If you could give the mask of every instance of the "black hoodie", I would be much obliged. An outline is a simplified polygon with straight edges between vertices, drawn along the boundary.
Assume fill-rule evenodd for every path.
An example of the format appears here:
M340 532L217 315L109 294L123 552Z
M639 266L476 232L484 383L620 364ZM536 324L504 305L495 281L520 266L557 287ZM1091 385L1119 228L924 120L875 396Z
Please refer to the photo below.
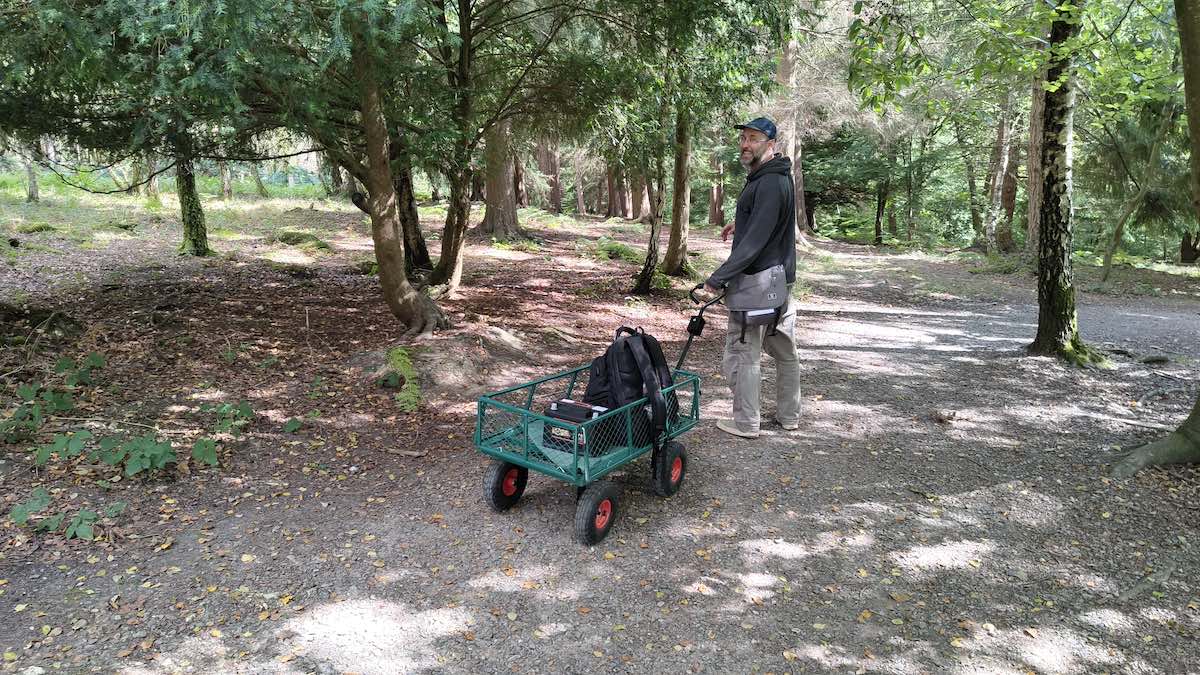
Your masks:
M734 240L729 258L710 276L706 283L715 288L721 288L739 274L760 272L777 264L784 264L787 284L795 282L795 194L791 170L792 162L789 158L777 154L750 174L738 198L736 207Z

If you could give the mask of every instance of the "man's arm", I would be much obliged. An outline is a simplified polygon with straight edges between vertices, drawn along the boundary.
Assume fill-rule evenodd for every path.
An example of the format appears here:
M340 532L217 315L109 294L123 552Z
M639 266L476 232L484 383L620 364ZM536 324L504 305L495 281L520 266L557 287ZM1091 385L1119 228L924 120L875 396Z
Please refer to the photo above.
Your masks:
M753 210L743 226L737 229L735 245L729 257L706 281L706 285L714 289L724 287L728 282L746 269L765 249L778 222L782 203L780 191L773 189L756 190Z

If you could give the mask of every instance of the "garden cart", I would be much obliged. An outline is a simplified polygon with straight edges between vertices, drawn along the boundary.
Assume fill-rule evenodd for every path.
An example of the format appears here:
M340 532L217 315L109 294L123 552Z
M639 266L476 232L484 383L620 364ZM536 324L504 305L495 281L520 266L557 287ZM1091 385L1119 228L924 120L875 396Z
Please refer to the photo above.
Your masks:
M484 499L495 511L504 512L516 504L525 490L530 470L575 485L577 502L573 533L583 545L596 544L608 534L618 514L619 489L615 483L601 479L650 451L652 485L657 495L670 496L678 492L687 471L686 449L676 439L699 422L700 376L681 368L694 338L703 334L705 310L722 299L723 294L703 303L696 295L702 284L693 288L688 297L701 308L688 324L688 339L672 372L674 383L661 389L668 407L663 430L655 439L650 427L647 397L613 409L598 408L591 418L585 415L577 421L550 414L551 406L563 405L586 410L591 407L574 403L588 387L589 364L485 395L478 400L474 445L480 452L493 458L484 480Z

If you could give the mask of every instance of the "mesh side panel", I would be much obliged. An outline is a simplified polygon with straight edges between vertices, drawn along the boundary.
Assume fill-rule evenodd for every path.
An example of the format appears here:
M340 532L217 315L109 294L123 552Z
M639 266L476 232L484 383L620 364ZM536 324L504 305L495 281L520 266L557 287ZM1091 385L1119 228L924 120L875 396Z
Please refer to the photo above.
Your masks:
M685 381L675 389L669 401L669 408L675 413L668 416L671 429L693 423L697 420L693 414L693 403L695 396L694 381Z
M496 447L505 451L520 454L525 452L525 440L523 430L523 420L525 415L494 406L485 406L482 417L482 423L480 429L480 437L483 444Z

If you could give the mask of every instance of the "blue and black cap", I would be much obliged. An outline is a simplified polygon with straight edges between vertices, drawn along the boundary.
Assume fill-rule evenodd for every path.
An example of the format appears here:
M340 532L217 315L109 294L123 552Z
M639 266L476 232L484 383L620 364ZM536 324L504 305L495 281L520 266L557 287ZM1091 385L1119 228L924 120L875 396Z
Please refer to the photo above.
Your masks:
M775 139L777 132L777 127L771 120L765 117L759 117L745 124L734 125L737 130L747 129L751 129L759 131L765 134L768 140Z

